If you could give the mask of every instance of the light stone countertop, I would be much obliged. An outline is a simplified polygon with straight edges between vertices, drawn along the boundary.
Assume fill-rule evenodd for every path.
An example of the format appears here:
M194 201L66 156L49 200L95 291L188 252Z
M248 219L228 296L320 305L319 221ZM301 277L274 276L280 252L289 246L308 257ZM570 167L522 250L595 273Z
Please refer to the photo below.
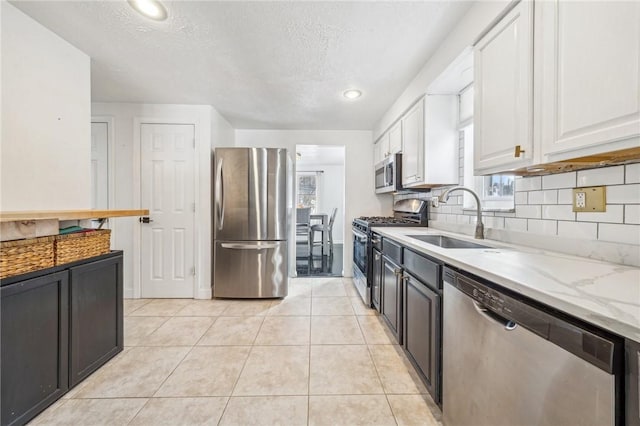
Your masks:
M408 247L483 278L551 307L626 338L640 342L640 268L605 262L489 240L476 240L469 236L429 228L409 227L378 227L373 230L384 237L388 237ZM491 246L487 249L445 249L407 236L421 234L439 234Z

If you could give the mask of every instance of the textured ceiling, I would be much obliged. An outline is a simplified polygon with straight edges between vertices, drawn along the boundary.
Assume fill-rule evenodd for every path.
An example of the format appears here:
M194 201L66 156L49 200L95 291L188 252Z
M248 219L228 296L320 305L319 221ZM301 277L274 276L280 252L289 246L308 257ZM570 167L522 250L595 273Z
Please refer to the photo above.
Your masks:
M140 16L129 7L126 1L15 1L11 3L92 57L92 100L107 102L198 104L212 105L237 128L318 129L371 129L420 69L471 4L459 1L319 2L172 1L164 3L169 11L169 20L156 23ZM363 97L348 102L341 94L348 87L363 90Z

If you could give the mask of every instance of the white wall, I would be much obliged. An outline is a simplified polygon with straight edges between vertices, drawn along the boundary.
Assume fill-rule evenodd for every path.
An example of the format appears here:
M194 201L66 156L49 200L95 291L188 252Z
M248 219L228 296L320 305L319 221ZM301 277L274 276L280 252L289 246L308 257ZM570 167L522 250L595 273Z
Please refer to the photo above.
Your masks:
M90 60L88 56L5 1L1 1L1 31L2 85L2 137L0 143L0 211L26 210L87 209L91 206L90 185Z
M346 241L350 243L351 240L350 227L345 228L344 205L344 179L345 169L344 165L324 165L302 166L298 165L296 171L323 171L319 190L319 201L317 211L321 213L331 214L333 208L338 208L332 232L333 238L335 243L342 243ZM320 238L319 233L316 238Z
M305 130L235 130L235 145L239 147L282 147L294 152L297 144L308 145L324 145L345 146L345 223L350 224L353 218L364 215L371 215L390 214L392 207L392 197L380 197L375 194L374 186L372 136L371 131L350 131L328 130L321 131ZM352 276L352 253L351 234L346 239L343 256L344 276Z
M92 116L106 116L112 118L114 125L114 151L113 155L116 170L114 186L115 205L109 207L118 209L131 208L149 208L139 205L139 183L136 178L139 174L140 165L134 159L135 145L140 142L134 140L136 120L154 122L188 123L195 124L197 177L196 182L196 242L197 255L196 262L196 272L197 288L194 295L197 298L211 298L211 249L212 245L211 220L211 155L212 141L218 145L233 145L233 129L211 106L130 104L125 103L92 103ZM112 221L113 232L112 247L124 250L125 258L124 277L125 297L138 297L136 289L139 281L134 274L133 264L140 265L134 242L139 241L140 227L137 216L133 218L120 218Z
M373 135L374 141L421 96L425 94L429 86L464 49L472 45L481 34L509 5L510 0L496 0L494 1L479 1L474 3L467 13L441 44L439 48L431 57L404 91L374 127Z

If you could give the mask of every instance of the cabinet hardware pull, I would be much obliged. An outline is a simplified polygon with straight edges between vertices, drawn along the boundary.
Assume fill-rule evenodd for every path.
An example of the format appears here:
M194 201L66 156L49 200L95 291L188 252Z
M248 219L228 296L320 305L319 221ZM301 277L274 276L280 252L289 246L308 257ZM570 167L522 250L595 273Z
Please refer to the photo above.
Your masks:
M521 157L521 154L525 153L525 150L521 148L521 145L516 145L515 148L514 156L517 158Z

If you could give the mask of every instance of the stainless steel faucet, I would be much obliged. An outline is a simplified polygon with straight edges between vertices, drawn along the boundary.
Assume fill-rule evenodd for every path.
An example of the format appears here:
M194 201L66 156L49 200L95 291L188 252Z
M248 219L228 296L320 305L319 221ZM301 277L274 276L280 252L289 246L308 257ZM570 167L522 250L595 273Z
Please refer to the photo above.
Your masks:
M476 201L477 207L477 221L475 231L475 239L484 239L484 226L482 220L481 205L480 200L477 194L472 190L468 188L461 186L455 186L444 191L438 198L439 203L446 203L449 197L451 192L455 191L460 190L466 191L472 194Z

